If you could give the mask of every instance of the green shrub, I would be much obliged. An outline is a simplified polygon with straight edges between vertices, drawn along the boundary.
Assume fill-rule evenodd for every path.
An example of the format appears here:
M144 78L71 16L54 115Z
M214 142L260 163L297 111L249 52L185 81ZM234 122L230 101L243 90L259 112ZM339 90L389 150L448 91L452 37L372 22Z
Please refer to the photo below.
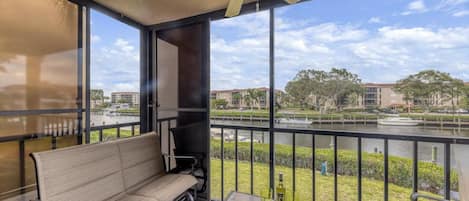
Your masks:
M440 165L429 162L419 161L419 189L430 192L437 193L444 189L444 168ZM393 156L389 156L389 165L388 174L389 182L403 187L412 188L412 160L407 158ZM384 179L384 158L383 154L362 152L362 176L369 178L380 180ZM357 175L357 152L352 150L338 150L338 174L343 175ZM276 144L275 161L276 165L292 167L292 158L293 160L292 146ZM328 172L332 173L333 169L334 153L332 149L316 149L315 162L315 169L320 171L322 162L327 161L328 167ZM312 149L308 147L302 147L298 146L296 149L296 167L301 168L312 168ZM254 162L265 163L269 163L269 144L255 143L254 148ZM238 160L246 161L250 161L250 143L246 142L238 142ZM234 146L234 142L224 142L224 159L235 160ZM221 144L220 140L211 140L211 157L217 158L221 158ZM458 176L456 172L451 171L451 185L452 189L457 189Z

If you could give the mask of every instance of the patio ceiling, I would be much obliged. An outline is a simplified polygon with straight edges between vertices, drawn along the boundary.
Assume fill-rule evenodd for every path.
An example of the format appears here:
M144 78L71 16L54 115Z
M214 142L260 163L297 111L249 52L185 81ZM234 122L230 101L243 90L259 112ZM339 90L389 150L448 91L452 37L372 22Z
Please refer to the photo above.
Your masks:
M145 25L150 25L177 20L210 12L226 8L228 4L229 0L135 0L131 1L127 0L94 0L97 2L109 8ZM253 2L256 0L244 0L244 4Z

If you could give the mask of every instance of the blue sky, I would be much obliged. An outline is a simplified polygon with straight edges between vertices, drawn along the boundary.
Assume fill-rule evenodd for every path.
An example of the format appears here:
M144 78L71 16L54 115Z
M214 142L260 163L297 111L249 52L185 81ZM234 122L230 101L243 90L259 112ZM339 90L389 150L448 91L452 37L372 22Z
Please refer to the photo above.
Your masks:
M286 84L300 69L317 69L328 70L333 67L345 68L359 75L364 82L378 82L391 83L408 75L426 69L434 69L446 72L458 78L469 82L469 0L397 0L387 1L365 0L313 0L311 1L276 9L275 49L276 89L283 89ZM268 86L269 50L268 11L211 22L211 89L224 89L258 87ZM92 10L91 17L91 32L92 36L91 51L91 87L104 89L107 95L114 91L139 91L139 30Z
M116 20L96 11L92 10L91 15L91 55L90 59L91 63L91 88L96 89L103 89L108 97L111 92L122 91L139 92L140 68L140 53L139 49L140 45L140 34L139 30Z
M286 83L301 69L317 69L328 70L333 67L345 68L359 75L364 82L378 82L391 83L408 75L426 69L433 69L447 72L458 78L469 82L469 0L418 0L414 1L404 0L383 1L369 0L314 0L295 5L276 9L275 50L276 88L283 89ZM224 89L268 86L268 12L261 12L254 14L216 21L212 22L211 47L211 85L212 89Z

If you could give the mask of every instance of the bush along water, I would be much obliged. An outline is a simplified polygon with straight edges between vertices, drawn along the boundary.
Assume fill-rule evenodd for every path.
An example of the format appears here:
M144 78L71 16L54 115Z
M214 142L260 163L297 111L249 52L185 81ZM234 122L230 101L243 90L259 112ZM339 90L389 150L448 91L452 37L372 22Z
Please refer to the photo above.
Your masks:
M419 189L434 193L441 193L444 189L444 168L440 165L431 162L419 161L418 165ZM413 170L412 159L394 156L389 156L389 165L388 174L389 182L403 187L412 188L412 172ZM383 180L384 176L384 155L379 153L374 153L362 152L362 176L378 180ZM358 168L357 159L357 152L352 150L338 150L338 165L337 170L339 175L349 175L347 176L357 175ZM315 170L320 172L322 163L327 161L328 173L333 175L334 155L333 149L316 149L315 162ZM275 161L276 165L291 167L293 158L292 146L275 144ZM296 168L312 168L312 149L309 147L296 146ZM255 143L253 152L254 162L265 163L269 163L269 144ZM250 142L238 142L238 160L245 161L250 161ZM235 160L234 142L224 142L224 159ZM220 140L211 140L211 157L216 158L221 158L221 144ZM457 189L458 177L456 171L451 171L451 189Z

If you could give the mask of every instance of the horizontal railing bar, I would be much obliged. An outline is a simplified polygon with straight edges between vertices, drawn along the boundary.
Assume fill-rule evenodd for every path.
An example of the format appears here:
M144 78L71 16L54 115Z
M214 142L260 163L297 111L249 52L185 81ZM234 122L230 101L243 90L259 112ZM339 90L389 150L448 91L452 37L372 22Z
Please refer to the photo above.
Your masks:
M34 115L53 114L73 113L82 112L84 111L84 109L70 108L68 109L48 109L28 110L8 110L0 111L0 116L17 116Z
M281 128L273 128L274 132L289 133L306 134L327 135L332 136L353 137L357 137L377 139L384 139L393 140L408 141L431 142L438 143L461 144L469 144L469 138L453 136L450 137L442 136L414 135L390 134L367 132L348 131L336 130L314 129L303 129ZM255 126L224 125L220 124L212 124L211 127L214 128L220 128L235 129L244 130L265 131L269 131L269 128L265 127Z
M48 137L52 136L51 134L39 133L31 133L29 134L16 135L8 136L1 136L0 139L0 143L7 142L22 140L26 140L35 139L43 137ZM98 131L101 129L110 129L122 127L129 127L133 125L138 125L141 123L139 122L129 122L131 123L113 124L101 126L95 126L90 128L91 131ZM166 118L158 119L157 122L172 120L174 120L178 118L176 117L170 117ZM77 136L82 135L79 132Z
M233 125L215 124L211 124L212 129L213 128L217 128L232 129L246 130L261 131L265 131L263 132L269 131L269 129L268 127L254 126L245 126Z
M138 125L141 123L139 122L130 122L128 123L114 124L98 126L94 126L90 128L91 131L95 131L105 129L111 129L120 127L120 128L124 127L128 127Z

